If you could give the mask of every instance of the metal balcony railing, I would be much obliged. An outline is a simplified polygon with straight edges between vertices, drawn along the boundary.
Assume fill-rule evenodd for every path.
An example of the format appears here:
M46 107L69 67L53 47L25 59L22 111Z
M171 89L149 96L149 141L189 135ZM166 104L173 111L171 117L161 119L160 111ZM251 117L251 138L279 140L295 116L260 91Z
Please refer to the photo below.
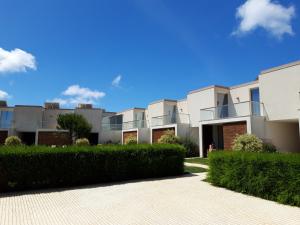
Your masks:
M188 114L178 113L180 114L166 115L154 117L152 117L151 124L152 127L159 126L169 125L174 124L188 124L190 123L190 119L189 114Z
M105 130L114 131L118 131L122 130L122 124L116 124L102 123L102 129Z
M259 102L247 101L248 102L244 102L232 104L221 106L203 109L200 110L200 121L217 120L222 119L239 117L252 116L264 116L264 111L263 104Z
M12 123L10 122L4 121L0 121L0 129L8 129L12 128Z
M147 121L145 120L137 120L133 121L123 122L122 127L123 130L126 130L140 128L145 128L147 123Z

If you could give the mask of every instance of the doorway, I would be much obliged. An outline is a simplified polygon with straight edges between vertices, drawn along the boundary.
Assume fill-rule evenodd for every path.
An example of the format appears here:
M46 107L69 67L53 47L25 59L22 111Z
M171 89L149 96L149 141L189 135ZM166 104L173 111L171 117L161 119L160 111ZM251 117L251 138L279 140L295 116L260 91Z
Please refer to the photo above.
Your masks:
M21 139L23 144L28 145L35 145L36 133L34 132L20 132L19 135L20 139Z

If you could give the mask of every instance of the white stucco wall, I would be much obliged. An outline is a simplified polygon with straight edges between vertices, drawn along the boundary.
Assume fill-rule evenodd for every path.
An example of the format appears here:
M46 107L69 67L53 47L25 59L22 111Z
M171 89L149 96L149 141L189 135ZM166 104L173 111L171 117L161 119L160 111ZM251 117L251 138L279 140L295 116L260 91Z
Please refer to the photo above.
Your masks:
M35 132L37 128L41 128L42 124L42 114L43 108L38 106L16 106L14 110L14 124L17 131L26 132Z
M199 124L200 118L200 109L215 107L215 89L216 88L212 87L207 89L201 90L194 92L190 92L187 97L188 106L188 110L190 115L191 126L196 128Z
M251 89L253 89L259 87L259 85L258 81L254 81L256 82L253 82L237 86L233 87L230 88L230 99L229 103L233 103L246 102L251 101Z
M164 110L163 115L166 115L171 116L174 111L174 107L178 106L177 105L177 102L173 102L165 101L163 103Z
M138 129L138 143L149 143L147 144L151 143L150 136L151 136L150 133L150 129L148 128L140 128L142 129Z
M108 130L104 130L99 134L100 138L99 143L104 144L109 143L107 142L117 143L121 143L122 141L122 131L114 131Z
M266 122L265 125L265 141L268 142L268 141L275 145L279 151L284 152L300 152L300 145L299 130L299 126L298 122Z
M123 123L130 122L134 120L134 110L132 109L124 111L121 113L123 116Z
M75 109L75 113L78 114L79 114L86 118L86 119L92 126L92 132L97 132L97 133L101 131L102 114L103 110L101 109Z
M251 133L255 135L261 139L265 139L266 137L265 138L266 125L266 121L265 117L251 117Z
M260 88L261 100L264 104L265 110L268 116L268 120L298 120L298 111L297 111L300 107L300 64L297 65L262 74L259 76Z
M62 114L73 113L74 111L75 110L61 109L45 109L43 112L43 129L56 129L57 127L57 119L58 115Z
M151 118L154 117L160 116L164 115L164 105L162 101L161 102L155 103L148 105L148 109L147 113L148 119L150 122L151 124Z

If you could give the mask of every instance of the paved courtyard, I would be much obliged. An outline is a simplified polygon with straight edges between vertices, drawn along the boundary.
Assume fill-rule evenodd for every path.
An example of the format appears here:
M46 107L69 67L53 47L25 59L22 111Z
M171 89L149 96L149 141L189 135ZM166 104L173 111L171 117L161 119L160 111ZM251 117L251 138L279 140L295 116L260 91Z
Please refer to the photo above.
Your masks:
M177 224L182 225L193 225L210 224L214 225L257 224L279 224L286 225L291 224L300 225L300 208L286 206L257 198L244 195L223 189L214 187L203 181L205 174L157 180L148 180L99 186L91 186L78 189L61 190L50 192L22 193L18 195L0 196L0 225L31 225L38 224L61 225L65 224L72 225L98 225L112 224L117 225L142 225L146 224L161 225Z

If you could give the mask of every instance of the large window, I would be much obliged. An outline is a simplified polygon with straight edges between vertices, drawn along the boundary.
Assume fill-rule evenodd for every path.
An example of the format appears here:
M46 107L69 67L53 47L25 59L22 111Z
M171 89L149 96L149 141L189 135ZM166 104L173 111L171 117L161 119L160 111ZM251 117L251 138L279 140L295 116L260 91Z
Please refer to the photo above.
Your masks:
M0 128L10 128L12 124L13 114L13 112L11 111L0 111Z
M260 114L260 97L259 88L254 88L256 89L251 89L251 101L252 115L260 116L261 112Z

